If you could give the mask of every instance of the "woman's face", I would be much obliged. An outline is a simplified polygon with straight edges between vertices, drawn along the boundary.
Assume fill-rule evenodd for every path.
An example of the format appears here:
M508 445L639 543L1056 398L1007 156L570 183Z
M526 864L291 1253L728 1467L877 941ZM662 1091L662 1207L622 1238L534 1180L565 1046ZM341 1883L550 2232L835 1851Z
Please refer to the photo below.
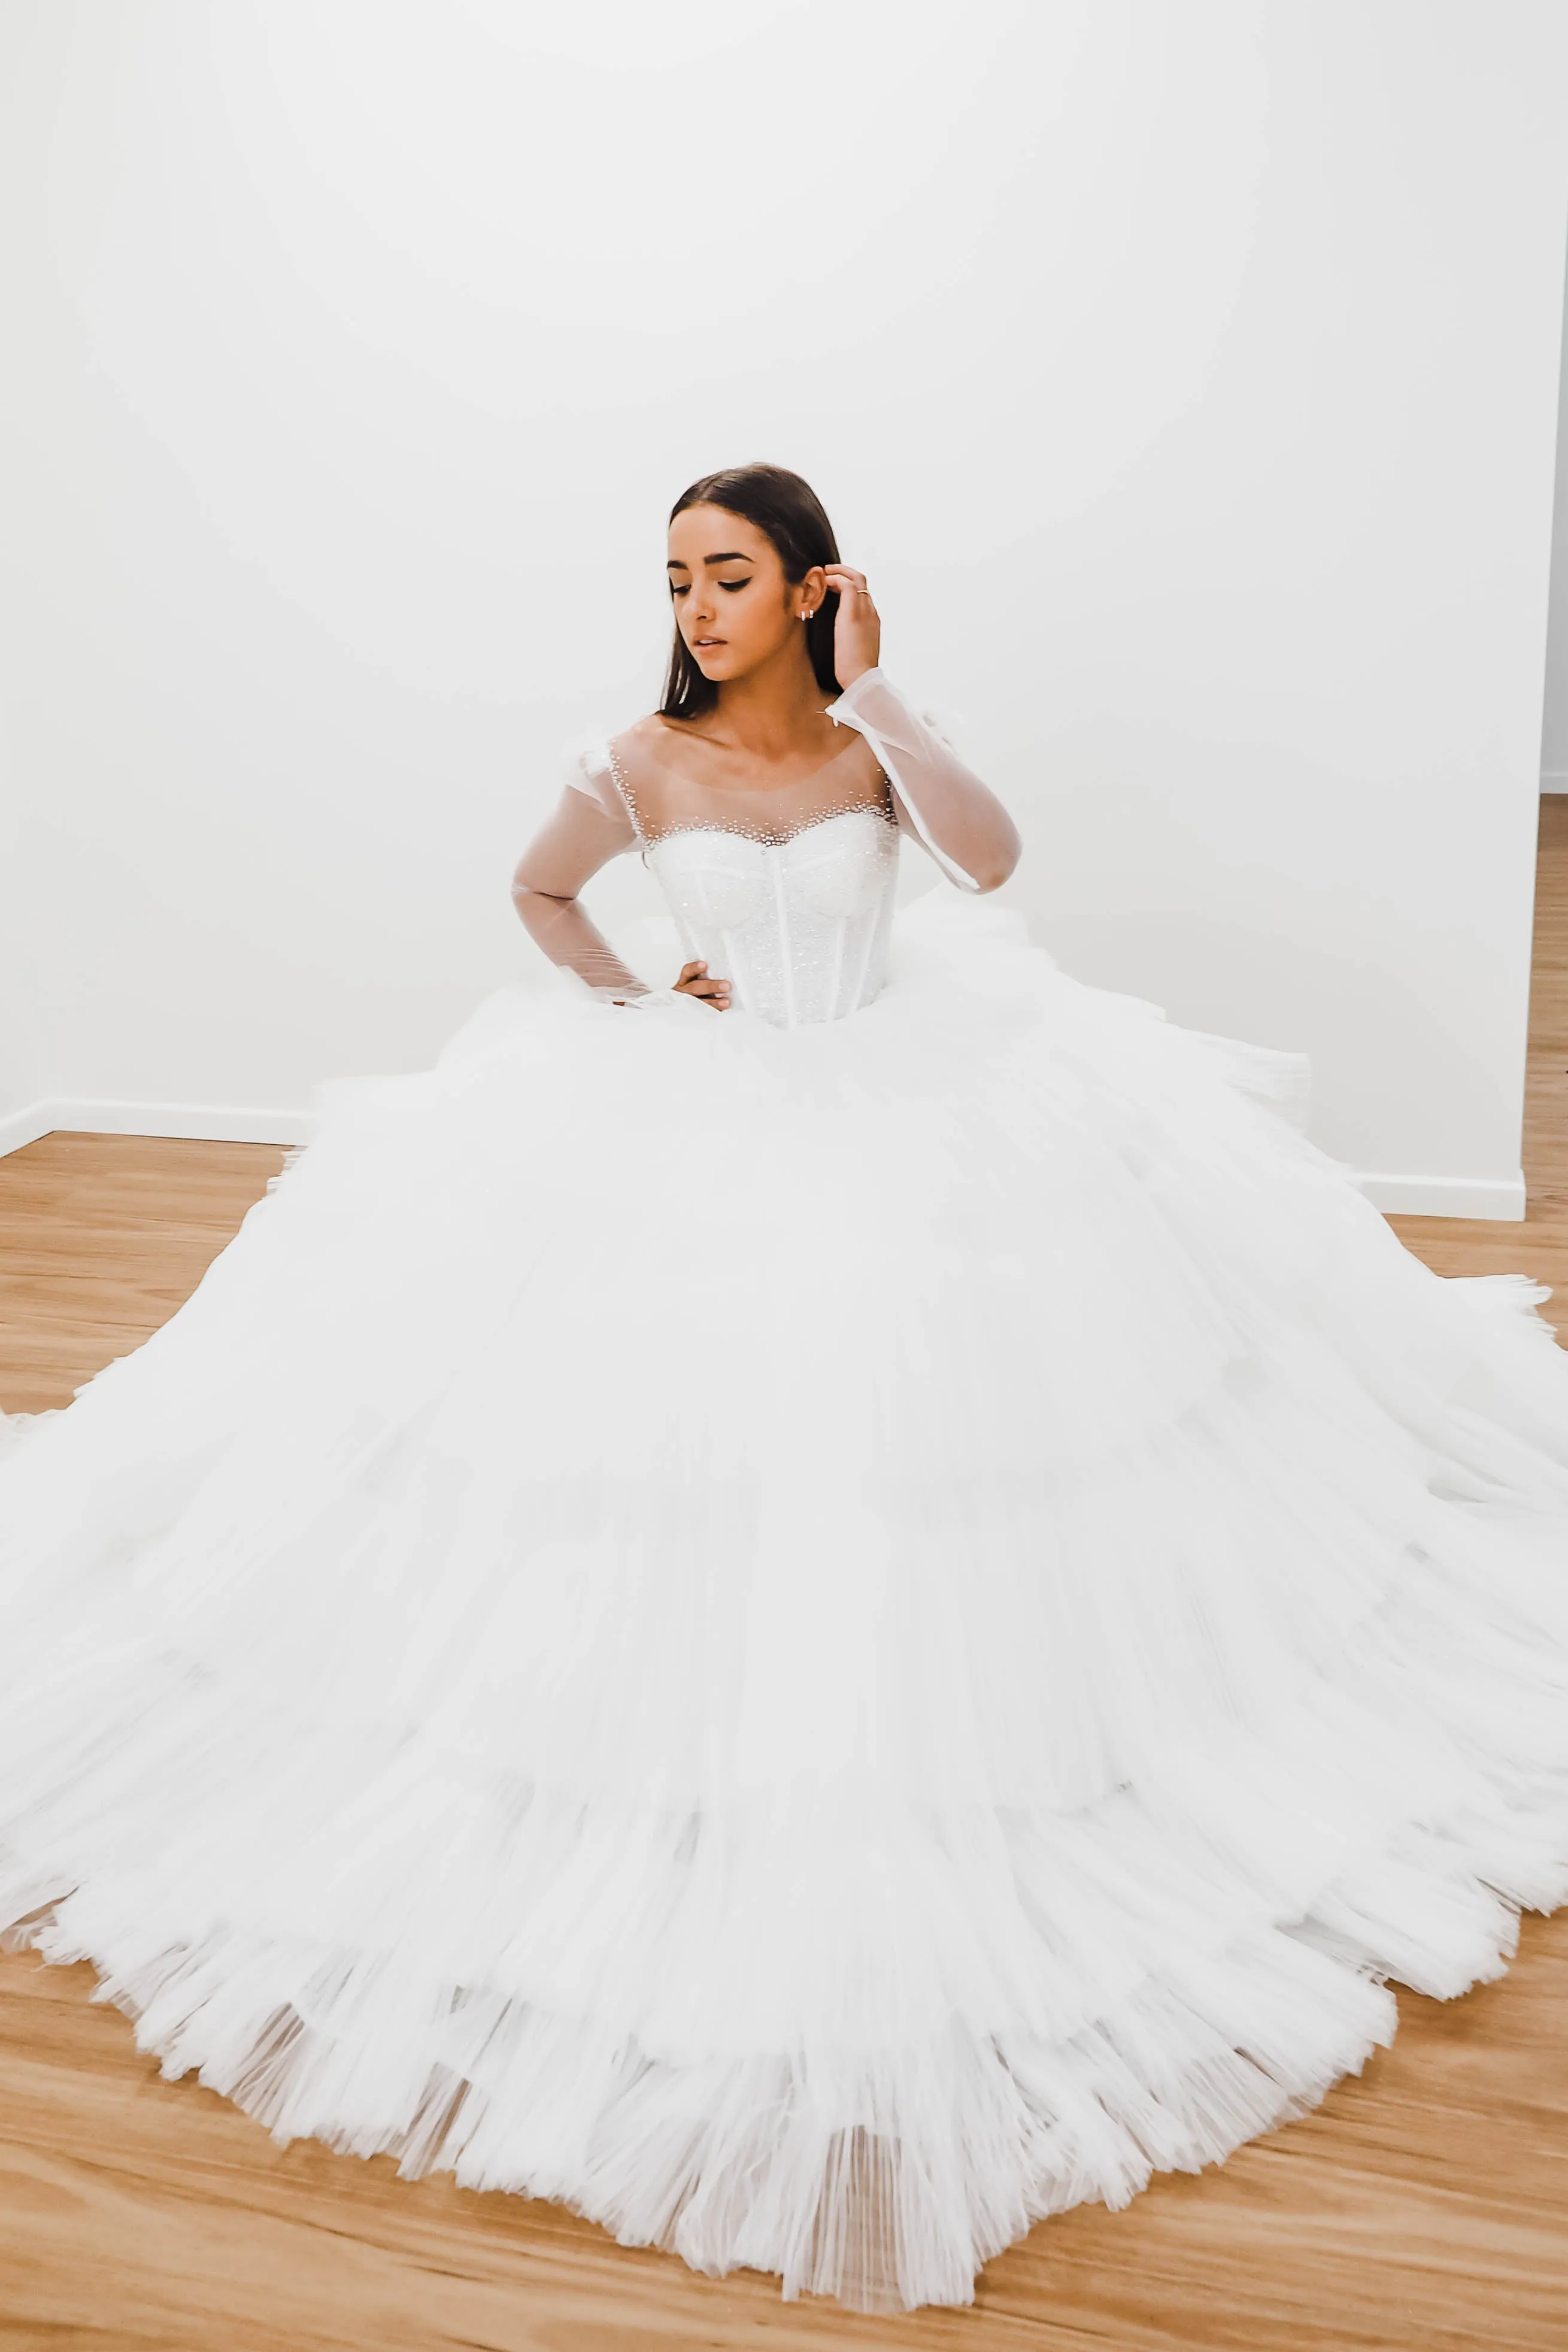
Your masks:
M716 683L739 678L780 653L795 639L804 639L800 615L821 604L826 579L820 567L809 572L801 583L789 583L777 550L760 530L738 516L714 505L696 505L678 514L670 527L668 576L678 628L704 677Z

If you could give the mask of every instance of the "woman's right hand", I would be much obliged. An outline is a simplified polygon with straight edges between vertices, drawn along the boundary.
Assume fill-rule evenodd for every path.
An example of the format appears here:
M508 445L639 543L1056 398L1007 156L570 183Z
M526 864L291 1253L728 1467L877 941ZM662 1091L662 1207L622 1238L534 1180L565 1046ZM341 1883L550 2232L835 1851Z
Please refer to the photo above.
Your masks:
M678 978L673 984L674 991L698 998L709 1003L715 1010L728 1010L730 1003L730 985L727 980L709 978L706 961L698 960L685 962Z

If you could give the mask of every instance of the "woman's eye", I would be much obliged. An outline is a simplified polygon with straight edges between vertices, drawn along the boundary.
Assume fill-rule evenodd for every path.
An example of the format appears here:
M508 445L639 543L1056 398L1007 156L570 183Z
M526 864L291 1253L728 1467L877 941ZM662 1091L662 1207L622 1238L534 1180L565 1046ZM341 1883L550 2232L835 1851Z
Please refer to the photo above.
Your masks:
M724 581L716 583L727 593L734 593L750 584L749 578L737 580Z
M670 585L672 598L678 598L688 592L689 583L672 583Z

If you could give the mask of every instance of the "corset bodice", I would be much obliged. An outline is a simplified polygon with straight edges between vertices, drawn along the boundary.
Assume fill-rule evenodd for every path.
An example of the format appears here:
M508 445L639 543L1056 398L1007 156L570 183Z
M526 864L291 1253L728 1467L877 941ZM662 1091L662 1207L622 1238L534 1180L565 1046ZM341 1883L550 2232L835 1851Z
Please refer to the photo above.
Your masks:
M936 730L908 706L878 668L863 672L816 717L851 739L805 774L770 781L826 737L803 712L799 747L773 761L663 711L584 749L573 762L561 806L525 856L514 886L520 914L549 955L604 993L641 985L577 905L576 893L612 857L634 849L654 875L677 926L687 960L701 960L737 1006L780 1028L842 1021L875 998L885 976L901 833L908 832L959 888L993 889L1010 873L1019 845L1006 811Z
M872 804L824 816L777 839L709 825L677 828L644 843L644 854L678 925L686 956L706 960L711 972L730 982L736 1004L779 1026L789 1027L841 1019L870 1002L882 986L897 867L898 833L891 814Z

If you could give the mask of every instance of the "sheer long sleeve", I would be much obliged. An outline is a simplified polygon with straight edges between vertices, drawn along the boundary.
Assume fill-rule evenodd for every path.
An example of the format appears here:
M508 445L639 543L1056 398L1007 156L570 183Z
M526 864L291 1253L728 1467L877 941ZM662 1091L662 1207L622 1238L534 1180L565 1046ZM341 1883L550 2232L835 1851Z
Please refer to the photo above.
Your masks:
M595 991L622 999L648 994L647 987L615 954L579 901L578 893L596 871L635 844L636 831L610 779L576 768L555 810L522 854L513 877L512 898L519 917L532 939L552 962L574 971Z
M1011 875L1021 851L1020 838L1005 807L927 721L915 712L878 667L863 674L829 707L829 717L859 731L871 745L892 784L902 824L922 844L944 873L960 887L978 892L995 889Z

